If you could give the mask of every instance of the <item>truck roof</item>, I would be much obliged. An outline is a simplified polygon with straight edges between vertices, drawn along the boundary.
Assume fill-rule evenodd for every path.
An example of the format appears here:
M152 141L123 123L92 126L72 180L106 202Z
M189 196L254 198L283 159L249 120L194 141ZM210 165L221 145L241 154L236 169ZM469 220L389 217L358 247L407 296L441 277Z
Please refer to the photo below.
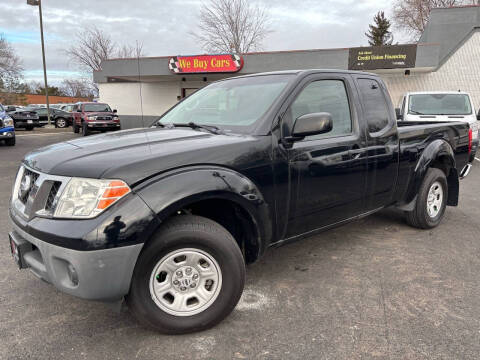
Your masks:
M306 75L318 73L333 73L356 74L360 74L372 76L379 77L377 74L359 71L348 70L338 69L304 69L302 70L288 70L278 71L266 72L251 74L244 75L233 77L234 78L240 78L260 76L269 75L282 75L289 74L302 75ZM226 78L219 81L227 80L233 78Z
M419 91L417 92L408 92L404 94L407 95L414 95L431 94L461 94L470 96L470 94L466 92L460 91Z

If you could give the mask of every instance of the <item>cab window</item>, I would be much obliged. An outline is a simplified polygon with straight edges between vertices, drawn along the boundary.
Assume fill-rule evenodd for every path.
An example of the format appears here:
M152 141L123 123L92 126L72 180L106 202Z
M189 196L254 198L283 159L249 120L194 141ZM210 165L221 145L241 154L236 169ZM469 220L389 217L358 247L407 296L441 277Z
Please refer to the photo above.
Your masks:
M386 128L389 123L389 111L387 103L381 87L379 83L373 79L360 78L358 82L360 90L360 94L363 101L363 105L365 114L364 115L367 121L368 127L368 131L371 133L376 133Z
M322 134L310 136L306 137L304 141L314 140L320 138L342 136L347 135L352 133L352 122L349 101L346 89L345 84L342 80L318 80L307 85L301 92L294 101L287 112L288 121L291 121L291 125L299 117L306 114L324 112L331 114L333 125L332 131Z

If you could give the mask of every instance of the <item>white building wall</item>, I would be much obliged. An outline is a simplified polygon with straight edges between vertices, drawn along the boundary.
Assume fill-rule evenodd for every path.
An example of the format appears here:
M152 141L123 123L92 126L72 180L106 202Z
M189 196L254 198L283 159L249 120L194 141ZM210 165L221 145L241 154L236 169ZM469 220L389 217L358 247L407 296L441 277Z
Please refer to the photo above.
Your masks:
M403 74L380 74L389 90L394 105L397 107L403 93L410 91L453 91L462 90L470 93L473 99L474 105L477 111L480 105L480 30L473 33L471 37L435 72L425 73L413 73L409 77Z
M150 116L158 116L162 114L172 106L178 102L177 97L181 95L182 88L193 89L199 89L209 84L211 82L195 81L182 81L180 79L176 81L167 81L135 83L122 82L104 83L99 83L99 101L108 103L113 108L117 109L119 114L128 115L142 115L141 106L143 104L143 115ZM142 103L140 100L140 84L141 85Z

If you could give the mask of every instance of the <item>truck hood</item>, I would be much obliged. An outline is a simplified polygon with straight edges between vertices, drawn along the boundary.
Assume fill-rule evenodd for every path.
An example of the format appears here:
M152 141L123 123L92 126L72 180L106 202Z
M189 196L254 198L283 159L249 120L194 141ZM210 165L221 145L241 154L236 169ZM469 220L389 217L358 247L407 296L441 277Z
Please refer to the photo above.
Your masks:
M197 130L182 128L169 129L157 128L127 130L86 137L51 145L34 151L26 155L23 163L36 170L53 175L95 178L122 179L130 185L134 184L146 178L170 169L183 166L197 164L211 164L233 166L237 156L250 152L257 138L250 136L229 134L225 135L216 135Z

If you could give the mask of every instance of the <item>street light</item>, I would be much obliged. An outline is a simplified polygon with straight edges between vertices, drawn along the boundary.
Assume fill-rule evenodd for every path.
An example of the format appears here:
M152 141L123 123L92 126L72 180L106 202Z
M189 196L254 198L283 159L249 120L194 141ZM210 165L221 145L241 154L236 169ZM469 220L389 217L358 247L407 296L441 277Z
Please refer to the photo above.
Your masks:
M41 0L27 0L27 4L33 6L38 6L39 8L40 29L41 39L42 53L43 63L44 79L45 93L46 97L47 113L48 123L47 127L49 128L52 127L51 122L50 115L50 111L48 91L47 78L46 65L45 54L44 41L43 30L42 11Z

